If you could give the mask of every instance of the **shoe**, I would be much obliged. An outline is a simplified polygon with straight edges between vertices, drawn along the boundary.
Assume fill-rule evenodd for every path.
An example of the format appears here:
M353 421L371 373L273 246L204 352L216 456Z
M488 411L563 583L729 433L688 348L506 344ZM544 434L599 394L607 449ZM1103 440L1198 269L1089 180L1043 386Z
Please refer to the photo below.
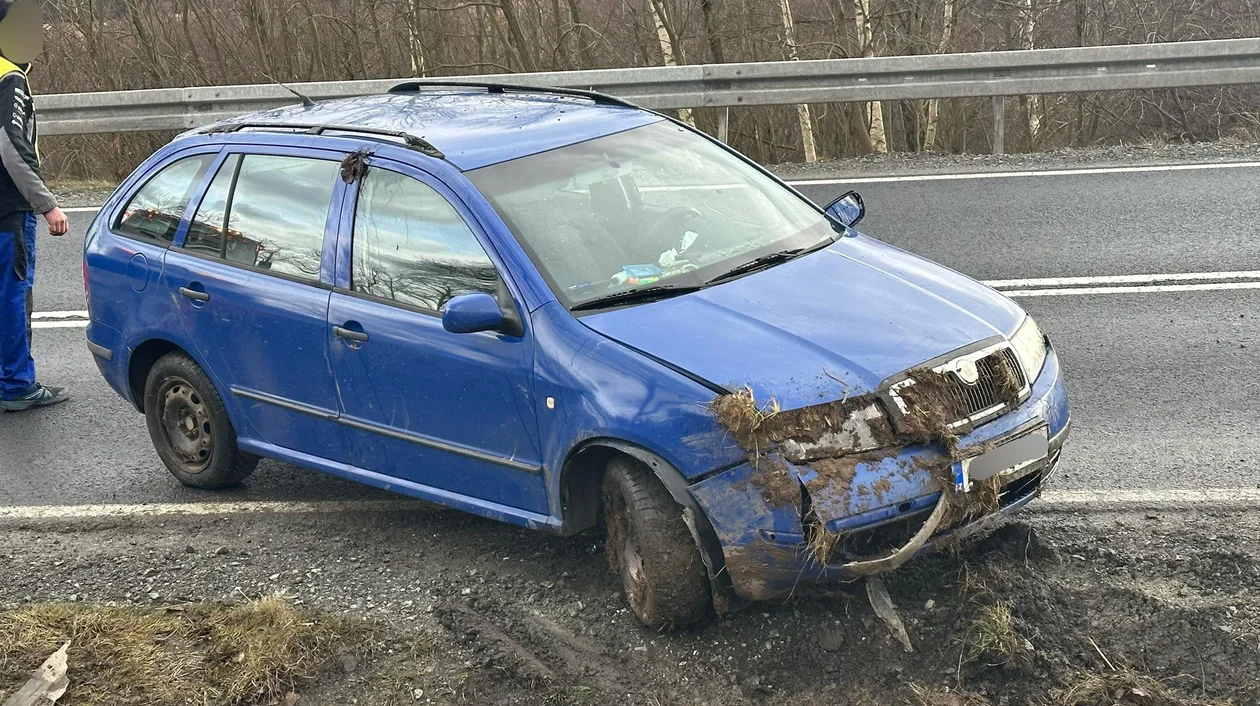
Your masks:
M35 388L30 392L16 399L10 400L0 400L0 407L6 412L18 412L37 407L44 407L58 404L69 399L71 395L63 388L47 386L36 383Z

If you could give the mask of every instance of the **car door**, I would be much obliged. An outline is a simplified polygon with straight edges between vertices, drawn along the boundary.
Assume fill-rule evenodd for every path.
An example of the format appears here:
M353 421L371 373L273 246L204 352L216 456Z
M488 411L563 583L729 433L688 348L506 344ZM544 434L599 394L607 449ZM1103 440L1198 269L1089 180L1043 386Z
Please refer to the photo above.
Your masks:
M439 182L419 171L385 161L375 161L347 196L341 253L350 255L348 272L341 272L329 306L329 325L334 331L331 360L346 425L353 435L355 465L432 489L440 496L454 494L501 506L545 514L548 508L540 459L532 380L532 341L528 326L519 338L492 332L456 334L445 331L439 312L446 301L464 292L494 292L501 285L497 268L461 203Z
M226 150L185 234L167 254L165 277L167 289L200 356L224 397L229 395L246 422L237 434L273 447L342 462L349 457L338 418L338 399L328 363L327 311L333 268L324 255L326 233L330 249L335 245L336 207L345 188L338 177L339 153L258 148L246 151Z
M104 226L114 237L89 239L85 254L93 320L120 329L124 324L157 325L169 314L169 302L158 286L166 253L187 217L191 200L204 186L204 182L217 159L219 149L215 147L181 154L162 166L128 197L126 202Z

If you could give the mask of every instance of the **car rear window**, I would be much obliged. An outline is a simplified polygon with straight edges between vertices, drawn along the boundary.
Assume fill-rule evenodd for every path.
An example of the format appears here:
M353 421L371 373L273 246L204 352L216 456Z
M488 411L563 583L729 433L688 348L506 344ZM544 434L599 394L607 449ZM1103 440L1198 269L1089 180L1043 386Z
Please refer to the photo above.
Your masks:
M375 169L368 172L360 188L354 227L352 287L354 291L429 311L437 311L454 296L476 291L495 293L497 279L496 269L464 219L442 195L420 181L392 171Z
M193 191L217 155L210 153L180 159L164 168L144 185L131 199L119 218L115 230L122 234L171 243L183 218Z
M238 155L226 159L206 192L183 245L186 250L302 280L318 281L324 234L338 171L338 163L328 160L266 155Z

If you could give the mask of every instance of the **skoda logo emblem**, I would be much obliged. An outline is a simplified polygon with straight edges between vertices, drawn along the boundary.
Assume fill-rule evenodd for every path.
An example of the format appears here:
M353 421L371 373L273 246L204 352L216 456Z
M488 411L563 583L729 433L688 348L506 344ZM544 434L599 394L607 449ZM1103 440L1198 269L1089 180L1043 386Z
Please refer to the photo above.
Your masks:
M964 359L956 362L954 367L954 371L963 382L969 385L973 385L977 383L979 379L979 371L975 362L969 359Z

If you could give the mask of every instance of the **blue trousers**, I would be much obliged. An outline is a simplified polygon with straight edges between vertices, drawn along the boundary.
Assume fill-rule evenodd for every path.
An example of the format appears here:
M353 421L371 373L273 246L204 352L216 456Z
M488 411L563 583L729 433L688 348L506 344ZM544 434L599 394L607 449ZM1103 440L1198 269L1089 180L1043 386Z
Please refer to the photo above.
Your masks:
M0 228L0 399L15 399L29 392L36 384L35 367L31 352L31 315L33 308L32 288L34 283L35 261L35 243L37 219L31 212L8 218Z

